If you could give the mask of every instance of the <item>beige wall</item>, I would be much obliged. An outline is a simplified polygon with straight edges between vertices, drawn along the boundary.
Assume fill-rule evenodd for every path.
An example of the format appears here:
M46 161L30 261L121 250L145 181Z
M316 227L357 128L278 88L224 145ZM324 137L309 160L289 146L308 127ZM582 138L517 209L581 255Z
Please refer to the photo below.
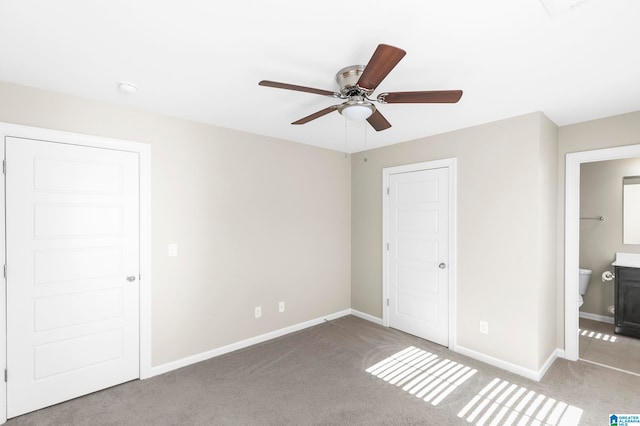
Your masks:
M458 232L457 345L536 371L555 347L564 347L563 257L564 253L564 154L571 152L640 143L640 112L558 128L542 114L535 113L353 155L350 162L340 153L211 126L132 109L0 82L0 121L144 142L152 146L152 180L153 366L162 364L351 307L377 317L382 317L381 238L381 168L451 157L458 158ZM178 243L179 257L167 258L167 243ZM479 320L489 321L490 334L484 336L477 331ZM253 320L253 306L263 306L263 319ZM287 302L286 314L276 313L279 299Z
M623 244L623 217L622 213L623 205L623 177L640 175L640 158L622 159L581 164L580 181L580 217L605 217L605 221L593 220L580 220L580 267L593 270L592 279L580 311L613 318L612 314L608 311L608 307L614 304L614 290L613 281L603 282L600 275L605 271L613 271L611 264L615 258L615 252L640 253L640 245Z
M151 147L152 199L152 364L156 366L349 308L350 302L350 162L340 153L298 144L210 126L133 109L0 82L0 121L149 143ZM178 243L178 257L167 257L167 243ZM263 317L259 320L253 319L253 307L262 305ZM286 312L279 315L276 304L282 300L286 302Z
M539 211L538 232L538 265L539 269L538 282L538 351L538 363L544 362L557 347L556 343L557 323L563 322L563 318L556 315L553 308L557 303L557 292L558 282L556 278L559 260L556 255L557 236L557 188L558 176L557 172L558 138L558 127L551 121L543 116L540 123L540 154L538 160L538 207Z
M382 168L453 157L458 160L457 241L457 344L464 347L528 369L537 370L555 348L556 264L555 248L556 244L556 128L543 114L535 113L523 116L352 155L352 308L382 318L382 191L381 186ZM489 335L480 334L478 322L489 321Z
M558 214L557 220L558 226L558 257L559 261L558 274L558 316L561 320L565 316L564 307L564 209L565 181L565 158L567 153L579 152L620 146L640 144L640 111L615 116L561 127L558 131ZM558 348L564 348L564 321L559 320L557 324L557 344Z

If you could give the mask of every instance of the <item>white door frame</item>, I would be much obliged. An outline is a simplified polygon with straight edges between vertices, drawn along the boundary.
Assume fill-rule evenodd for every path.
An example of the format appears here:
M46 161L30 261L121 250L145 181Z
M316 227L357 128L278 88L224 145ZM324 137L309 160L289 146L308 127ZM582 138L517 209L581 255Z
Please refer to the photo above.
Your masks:
M578 359L579 347L579 338L578 334L579 322L578 298L579 274L579 245L580 189L580 165L585 163L635 157L640 157L640 144L586 151L566 154L565 167L565 239L564 288L565 358L574 362Z
M0 123L0 135L3 145L7 136L68 144L132 152L139 154L140 194L140 282L140 379L152 377L151 362L151 222L150 218L151 204L151 152L150 145L141 143L66 132L4 123ZM6 280L2 280L3 287L0 293L0 368L6 368L6 346L7 342L6 329ZM0 423L6 422L7 418L7 383L0 379ZM0 187L0 197L3 208L0 208L0 223L5 224L5 213L4 174L2 174L2 183ZM0 257L3 263L6 258L5 247L5 226L1 226Z
M456 190L457 186L457 158L446 158L448 159L437 160L391 167L383 168L382 196L383 202L382 220L383 224L382 256L383 260L383 304L382 308L383 316L383 325L389 328L389 307L386 302L389 297L389 252L386 245L389 240L388 218L389 206L389 199L387 195L387 189L389 185L390 175L395 174L442 168L449 168L449 230L448 266L449 300L449 316L448 320L449 336L449 349L456 351L456 290L457 286L456 277L457 264L456 253L456 236L457 214L456 208L457 196Z

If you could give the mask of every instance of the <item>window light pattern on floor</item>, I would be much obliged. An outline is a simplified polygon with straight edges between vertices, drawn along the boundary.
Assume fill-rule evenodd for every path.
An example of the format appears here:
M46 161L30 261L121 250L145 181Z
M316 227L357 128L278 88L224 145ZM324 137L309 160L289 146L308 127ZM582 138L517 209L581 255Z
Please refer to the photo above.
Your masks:
M579 329L579 333L581 337L582 336L592 338L599 340L607 341L612 343L616 343L617 337L615 336L611 336L605 333L602 333L588 330L584 329Z
M477 426L518 425L529 425L570 426L579 425L583 410L527 389L500 379L496 378L478 393L458 414L458 418L466 418L467 422L473 423Z
M438 404L459 386L476 373L476 370L450 360L440 358L436 355L411 346L399 352L368 368L367 372L387 382L401 388L405 391L434 405Z

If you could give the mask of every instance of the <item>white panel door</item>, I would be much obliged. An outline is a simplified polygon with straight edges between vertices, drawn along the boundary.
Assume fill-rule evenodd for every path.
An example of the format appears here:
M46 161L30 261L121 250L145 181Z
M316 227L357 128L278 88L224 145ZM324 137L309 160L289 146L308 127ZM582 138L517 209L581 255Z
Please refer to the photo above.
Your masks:
M393 174L389 178L389 210L388 214L389 250L388 262L389 280L389 326L448 347L449 326L448 321L448 235L449 231L448 168L435 169Z
M12 417L134 379L139 377L139 182L137 153L9 137L5 141L6 173L7 314L7 416Z

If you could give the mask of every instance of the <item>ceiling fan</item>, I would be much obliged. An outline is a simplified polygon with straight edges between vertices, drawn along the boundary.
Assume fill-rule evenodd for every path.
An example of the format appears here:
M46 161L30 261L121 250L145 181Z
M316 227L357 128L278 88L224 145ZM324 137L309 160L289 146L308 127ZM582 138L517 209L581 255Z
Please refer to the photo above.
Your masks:
M347 118L357 120L366 119L373 128L377 131L388 129L391 125L372 102L377 102L381 104L406 103L457 103L462 96L463 90L394 92L387 92L381 93L374 99L369 97L382 81L407 53L403 49L380 43L367 65L354 65L343 68L335 76L340 90L336 92L296 85L265 80L259 82L259 86L264 86L323 95L345 100L342 104L330 106L291 123L295 125L305 124L336 110Z

